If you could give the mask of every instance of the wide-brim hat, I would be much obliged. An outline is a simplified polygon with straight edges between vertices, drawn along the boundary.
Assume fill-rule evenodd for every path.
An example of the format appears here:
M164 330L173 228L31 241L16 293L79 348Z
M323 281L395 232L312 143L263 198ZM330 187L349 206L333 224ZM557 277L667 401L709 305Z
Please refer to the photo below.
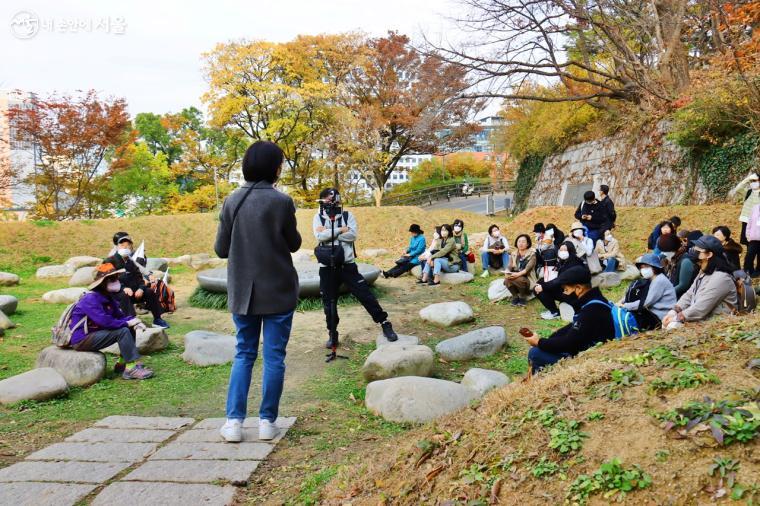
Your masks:
M92 290L96 288L105 280L109 278L125 272L125 269L117 269L111 262L106 262L96 267L95 272L94 281L89 285L88 289Z
M643 255L636 260L635 264L639 269L641 265L648 265L659 269L663 268L660 258L658 255L652 253L648 253Z
M409 229L409 232L419 234L424 234L423 230L421 228L418 224L412 224Z
M577 221L576 221L572 223L570 230L571 233L576 230L580 229L585 231L585 228L581 222Z

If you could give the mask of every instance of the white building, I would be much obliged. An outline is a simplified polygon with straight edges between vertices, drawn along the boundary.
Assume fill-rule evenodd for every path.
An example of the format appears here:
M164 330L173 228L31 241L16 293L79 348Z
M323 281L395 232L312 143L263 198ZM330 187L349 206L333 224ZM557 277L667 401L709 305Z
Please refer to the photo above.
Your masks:
M0 90L0 167L10 166L17 180L21 180L35 171L35 147L33 143L18 139L13 125L9 123L8 112L13 108L25 108L32 107L31 100L35 96L31 93L24 92L17 90ZM0 211L4 219L25 219L29 211L33 207L35 198L33 187L25 184L18 184L10 189L0 190Z
M410 178L410 172L417 167L424 161L431 160L434 156L431 154L409 154L401 157L394 170L385 184L385 190L388 190L397 185L409 182ZM368 196L371 195L374 185L374 181L367 182L358 171L353 171L350 175L349 179L352 186L355 185L358 191Z

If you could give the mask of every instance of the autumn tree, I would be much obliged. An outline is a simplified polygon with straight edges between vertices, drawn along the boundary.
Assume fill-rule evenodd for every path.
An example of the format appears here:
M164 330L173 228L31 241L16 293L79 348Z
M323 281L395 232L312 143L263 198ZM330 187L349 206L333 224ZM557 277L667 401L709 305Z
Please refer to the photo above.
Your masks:
M108 176L108 183L111 206L124 214L137 215L150 214L162 211L169 196L176 188L173 178L169 169L166 155L160 151L154 154L147 144L141 142L129 146L123 155L125 167L120 170L111 172Z
M77 96L63 95L52 95L44 99L30 98L30 107L16 107L9 111L9 120L13 122L19 139L34 144L36 153L35 172L25 179L24 183L34 187L36 202L33 212L39 217L60 220L93 215L92 203L99 189L95 184L99 172L105 171L104 158L109 151L122 142L130 124L124 99L102 99L92 90Z

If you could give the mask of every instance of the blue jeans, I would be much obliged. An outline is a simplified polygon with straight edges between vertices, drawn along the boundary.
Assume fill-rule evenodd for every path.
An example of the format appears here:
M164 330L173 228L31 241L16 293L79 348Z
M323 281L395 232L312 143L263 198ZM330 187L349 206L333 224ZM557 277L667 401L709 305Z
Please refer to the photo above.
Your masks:
M487 271L489 268L489 252L481 252L481 260L483 268L483 271ZM506 252L501 255L502 261L502 269L506 269L509 264L509 256Z
M603 237L603 233L602 229L591 229L589 228L586 235L589 238L593 241L594 245L596 245L596 242Z
M468 272L468 267L467 254L465 253L461 253L459 254L461 270L464 272Z
M285 313L269 315L249 315L233 314L233 320L237 329L237 339L236 352L231 371L226 408L227 419L245 420L247 412L247 403L252 374L252 369L258 353L260 335L263 327L263 359L262 398L258 417L274 422L277 418L284 381L286 348L291 330L294 311Z
M536 373L545 367L556 363L564 358L570 357L572 355L568 353L555 354L544 351L537 347L531 347L528 353L528 360L531 367L532 373Z
M604 271L605 272L616 272L617 270L618 264L618 260L615 258L608 258L606 261L606 265Z
M434 264L433 269L433 275L437 276L442 272L450 273L459 272L459 267L456 265L449 265L448 259L444 258L437 258L433 260ZM423 269L423 273L429 275L431 269L430 264L426 263Z

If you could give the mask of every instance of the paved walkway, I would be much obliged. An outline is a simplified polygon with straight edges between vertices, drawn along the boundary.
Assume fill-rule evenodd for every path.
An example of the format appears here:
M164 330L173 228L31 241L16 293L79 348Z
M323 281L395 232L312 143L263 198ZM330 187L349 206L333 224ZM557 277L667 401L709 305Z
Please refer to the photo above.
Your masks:
M258 418L247 419L244 425L244 442L236 444L222 443L218 431L224 422L224 418L210 418L197 423L191 418L111 416L68 438L30 455L23 461L0 470L0 505L27 506L69 506L84 502L94 505L139 504L224 506L232 503L237 486L245 486L255 470L294 423L296 418L279 418L276 423L281 430L276 440L265 442L258 441Z

